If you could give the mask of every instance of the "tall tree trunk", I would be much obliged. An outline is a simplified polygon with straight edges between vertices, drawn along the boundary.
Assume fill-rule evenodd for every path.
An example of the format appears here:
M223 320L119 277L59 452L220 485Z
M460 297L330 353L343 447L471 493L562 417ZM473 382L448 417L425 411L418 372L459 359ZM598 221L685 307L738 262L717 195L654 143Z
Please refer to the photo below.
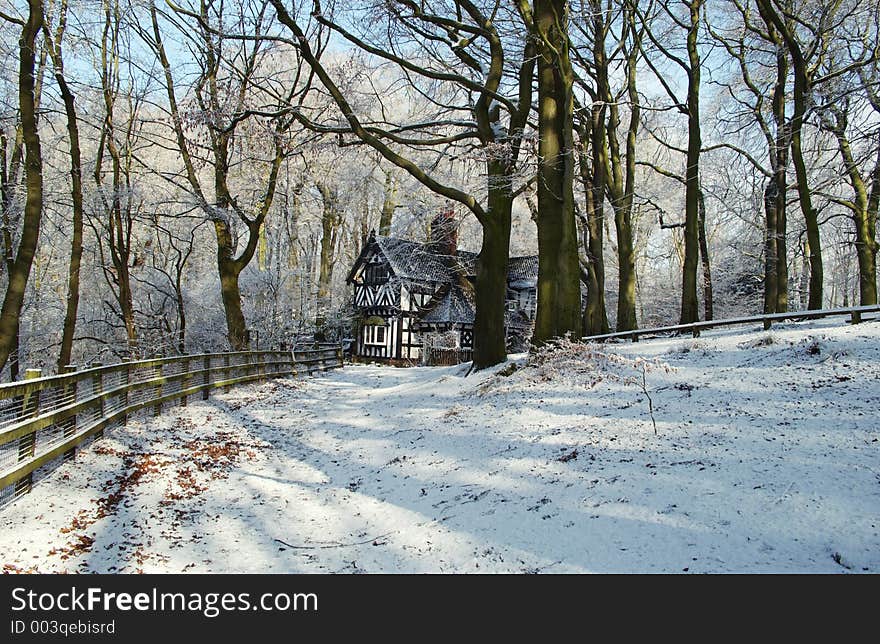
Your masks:
M779 172L781 179L778 190L776 212L776 237L775 241L776 251L776 274L777 278L776 291L776 313L788 312L788 280L787 225L787 187L785 177L786 162ZM785 155L787 159L787 149Z
M807 306L808 310L814 310L821 309L823 304L823 265L820 236L817 213L812 205L811 192L808 185L808 176L801 145L801 134L799 125L792 133L791 150L797 178L797 186L801 207L805 220L808 244L809 280L809 293ZM795 104L804 100L797 101L797 91Z
M502 362L506 358L505 305L507 293L507 273L513 201L509 189L504 187L509 180L504 164L490 161L487 168L504 181L494 186L490 174L488 201L488 208L492 215L491 220L484 223L482 244L477 265L477 273L475 285L475 299L480 304L476 307L474 327L474 366L481 368Z
M791 156L795 169L800 207L805 219L809 257L809 297L807 306L809 310L821 309L823 304L823 267L821 241L817 213L812 204L812 197L806 165L802 149L802 128L806 113L807 102L811 89L810 74L801 48L793 32L793 28L784 22L770 0L757 0L763 17L772 23L781 36L790 55L794 74L793 95L793 111L790 123L791 131Z
M22 221L22 231L17 253L8 276L7 288L0 313L0 370L4 367L17 343L21 311L28 280L39 237L43 199L42 162L40 142L37 125L35 94L35 41L43 23L42 0L28 0L29 15L22 29L19 45L18 97L25 156L26 199Z
M764 290L763 313L770 314L777 312L779 282L777 253L778 253L777 237L778 225L778 195L777 178L774 174L769 180L764 191L765 229L764 252Z
M337 243L338 230L341 219L338 194L335 188L319 181L316 185L322 197L323 204L322 221L322 236L321 240L316 313L315 325L318 332L323 332L331 305L331 285L335 251Z
M586 261L585 266L587 294L587 301L584 310L584 332L588 335L600 335L609 331L605 299L604 234L603 222L604 218L605 175L606 161L604 157L604 105L593 105L590 124L581 123L580 127L579 168L586 199L586 215L582 217L582 235ZM588 155L588 146L592 153L592 160Z
M187 322L184 293L182 281L183 275L182 266L180 266L175 276L175 284L174 282L178 319L178 352L183 356L186 352L186 328Z
M775 229L774 242L775 250L775 313L788 312L787 220L787 171L789 156L789 127L786 121L786 86L789 68L787 55L775 27L771 32L777 45L777 76L774 87L772 106L775 127L774 154L770 156L774 160L775 196ZM772 26L768 22L768 29Z
M537 316L532 341L537 345L568 334L580 336L582 332L581 302L573 187L574 166L572 69L568 49L568 3L564 0L535 0L534 11L538 42L539 141L538 196L538 239L539 263Z
M0 152L2 164L0 182L0 189L2 189L2 217L3 261L8 276L13 273L16 253L12 232L18 218L13 221L13 209L15 205L15 196L20 179L21 166L23 162L23 150L24 146L22 129L20 123L16 126L12 144L11 155L7 154L8 138L5 130L0 130ZM19 335L17 329L10 347L8 364L10 375L10 380L18 380L20 371L19 364Z
M601 125L607 129L598 140L594 131L594 158L597 151L604 166L605 189L609 196L614 213L618 261L618 291L616 327L618 331L637 329L635 248L632 221L632 213L635 178L635 144L640 121L640 109L636 81L636 68L641 36L635 25L635 12L628 2L624 9L625 28L632 38L631 47L626 56L626 90L629 101L630 115L626 133L625 160L621 153L618 135L621 120L619 102L612 93L609 78L609 64L606 52L606 35L609 27L606 21L607 9L600 0L591 0L593 47L596 87L602 118ZM597 105L593 104L593 128L600 127L596 119ZM603 122L607 106L608 116L607 123Z
M700 55L698 47L698 34L703 0L692 0L689 4L690 26L687 37L687 47L689 60L687 105L688 127L688 140L686 160L686 184L685 207L684 250L680 323L685 324L695 322L699 320L697 290L697 266L699 258L699 208L700 188L699 169L701 142L699 93L700 89Z
M873 305L877 303L877 275L876 268L877 242L875 237L877 210L877 202L880 197L877 183L880 178L880 149L872 175L872 194L869 195L868 186L858 166L846 132L848 120L845 111L836 107L827 108L835 115L835 122L824 116L822 118L823 127L835 136L848 180L853 191L853 198L848 203L855 230L855 246L859 271L859 305Z
M287 264L287 268L294 270L298 268L299 262L299 251L298 246L299 236L298 227L301 214L301 206L299 193L300 188L295 188L288 202L289 206L285 208L286 219L285 220L285 228L287 235L288 247Z
M106 219L105 227L112 265L112 270L105 269L105 275L110 274L108 281L114 285L120 314L125 328L129 355L133 357L139 355L130 270L132 231L132 194L130 182L130 157L132 128L121 128L125 133L122 150L117 142L116 114L117 101L120 96L120 70L119 31L121 18L118 5L110 0L103 0L104 21L101 39L101 87L104 106L103 126L98 146L93 176L100 193ZM103 166L105 152L110 155L112 179L112 184L109 194L104 188ZM129 125L135 117L134 109L129 115Z
M64 103L70 151L71 196L72 200L72 224L66 307L63 325L61 345L57 365L58 372L71 363L73 342L78 311L80 284L80 269L83 250L83 230L84 224L81 150L77 115L75 105L75 97L68 84L65 77L62 43L67 17L67 0L63 0L59 6L58 23L54 35L49 32L47 24L45 28L45 39L53 65L56 80Z
M864 273L860 272L860 276L863 274L867 276L873 275L873 284L865 284L865 292L869 294L873 287L873 304L878 304L877 291L877 281L876 264L878 252L880 245L874 235L878 224L878 210L880 210L880 148L878 148L877 158L873 169L871 189L866 210L865 223L865 238L872 238L873 244L864 244L862 252L870 251L870 255L864 258L866 267Z
M878 246L875 235L877 224L877 194L874 195L873 210L866 185L859 172L847 140L842 136L839 141L855 196L854 202L856 207L853 211L853 220L855 228L855 241L859 272L859 280L860 306L874 305L878 303L876 261ZM880 177L880 150L878 150L878 157L873 173L875 191L877 188L876 182Z
M615 184L619 186L614 201L615 205L615 220L618 237L619 281L617 320L617 331L636 329L638 325L636 313L636 294L637 280L635 260L635 248L632 221L633 198L635 190L636 156L635 150L641 112L637 87L637 66L642 36L636 25L636 12L631 2L627 2L624 10L625 20L632 37L632 45L627 57L627 95L630 107L630 115L626 135L626 158L624 168L624 176L621 180L620 170L614 170ZM619 153L615 153L617 146L617 136L615 127L612 151L612 164L620 165ZM614 122L619 122L617 102L612 100L611 108Z
M704 195L702 189L699 191L699 224L698 231L700 255L702 269L703 285L704 320L710 320L714 319L714 303L713 286L711 272L711 264L709 254L706 230L706 212Z

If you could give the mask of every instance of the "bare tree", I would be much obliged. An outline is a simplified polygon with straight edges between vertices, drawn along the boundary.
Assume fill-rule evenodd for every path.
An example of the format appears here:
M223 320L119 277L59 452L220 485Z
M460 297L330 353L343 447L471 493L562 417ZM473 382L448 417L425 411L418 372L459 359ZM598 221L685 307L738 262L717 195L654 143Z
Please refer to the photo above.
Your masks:
M18 96L21 136L24 148L24 161L26 194L20 238L14 260L8 263L8 279L0 316L0 370L6 365L11 353L17 349L21 311L39 236L43 203L42 155L37 122L35 83L36 42L43 25L43 10L41 0L28 0L28 16L24 19L2 14L1 18L22 26L19 42ZM8 212L4 206L4 215Z
M575 21L576 29L584 38L592 56L588 57L576 48L572 50L579 67L582 71L577 80L593 102L589 109L583 108L576 111L584 136L589 129L592 152L592 185L591 206L593 223L587 218L590 243L594 246L588 253L592 262L600 261L601 226L604 219L604 201L607 196L614 212L618 260L618 280L617 331L637 328L635 253L632 214L635 189L636 157L635 151L641 116L641 110L637 85L637 68L644 28L637 24L634 4L627 0L617 3L604 3L599 0L588 0L582 10L586 14L582 21ZM585 320L589 321L590 333L601 333L600 328L607 327L607 319L603 324L604 305L597 302L604 298L604 275L601 280L603 287L598 289L598 274L588 282L602 295L588 298ZM628 107L629 115L623 152L620 145L621 103ZM611 75L620 68L624 81L619 91L612 88ZM612 37L614 25L618 25L619 37Z
M154 3L150 5L150 29L141 29L141 37L155 53L162 68L164 85L177 148L184 164L183 181L176 185L187 185L194 199L214 228L217 247L217 266L230 346L237 350L246 349L249 342L238 277L256 253L264 223L273 204L280 166L288 153L287 135L295 119L289 112L308 94L308 79L303 85L299 70L295 70L287 91L275 96L260 93L258 81L270 42L266 35L271 21L266 12L267 2L257 3L249 15L247 6L236 7L238 28L249 33L248 38L229 38L218 30L227 7L212 0L200 0L192 10L174 6L174 14L161 14L162 18L186 37L199 67L199 75L192 89L198 108L198 121L207 131L207 146L187 137L186 112L180 105L173 66L164 42L159 12ZM250 165L264 167L262 191L251 190L255 195L249 204L244 203L243 196L233 188L233 155L237 146L243 146L245 125L259 122L262 134L271 141L267 155L261 158L254 152ZM204 164L210 168L212 190L210 194L197 168ZM272 105L255 107L251 103L255 94ZM238 249L239 226L244 228L244 245Z
M856 253L858 261L860 305L872 305L877 303L877 279L876 260L878 245L875 236L878 206L880 199L880 148L873 150L874 163L869 166L870 179L863 173L850 136L850 111L853 101L852 96L846 95L830 97L818 111L823 129L832 134L837 144L845 176L852 190L852 197L848 199L832 197L833 201L847 208L853 221ZM870 102L875 111L880 115L880 103L876 89L865 81L864 86Z
M135 173L133 169L135 149L140 140L140 112L144 98L134 90L133 83L125 80L130 62L126 50L124 9L117 0L103 0L101 34L97 44L103 113L93 175L98 196L97 213L89 222L97 237L103 273L115 301L109 306L124 328L129 356L138 356L138 335L132 286L132 254L135 235L134 226L143 206L143 199L137 194Z
M704 0L680 0L679 2L663 1L657 3L659 14L649 15L639 11L641 19L646 28L645 33L655 49L685 74L687 81L687 92L684 100L678 97L672 86L647 53L644 59L678 111L687 117L688 133L686 150L685 183L684 257L682 271L681 313L680 322L684 324L699 320L697 288L697 270L700 253L700 175L699 171L702 142L700 115L701 57L699 40ZM685 33L685 52L681 55L669 41L658 33L659 15ZM680 6L682 10L676 11L675 6Z
M64 104L69 144L71 188L72 221L70 256L68 268L67 293L65 315L63 324L61 345L57 365L59 371L71 363L73 344L80 298L80 268L82 263L84 219L82 165L82 158L79 126L74 94L67 80L64 66L63 41L67 24L68 6L67 0L61 0L54 18L57 22L53 31L51 21L53 17L47 15L43 27L46 48L52 61L55 77Z
M339 240L342 217L339 200L338 189L323 180L316 180L315 185L321 195L322 205L321 227L322 231L320 253L316 316L315 324L317 332L323 335L328 313L331 305L331 283L335 256Z

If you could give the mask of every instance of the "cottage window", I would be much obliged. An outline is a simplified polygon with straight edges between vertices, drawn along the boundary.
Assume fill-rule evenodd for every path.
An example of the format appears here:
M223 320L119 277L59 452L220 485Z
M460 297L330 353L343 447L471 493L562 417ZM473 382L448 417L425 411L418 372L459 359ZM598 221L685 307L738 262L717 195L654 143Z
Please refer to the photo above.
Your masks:
M386 341L386 327L381 325L370 325L364 327L364 343L370 345L385 345Z

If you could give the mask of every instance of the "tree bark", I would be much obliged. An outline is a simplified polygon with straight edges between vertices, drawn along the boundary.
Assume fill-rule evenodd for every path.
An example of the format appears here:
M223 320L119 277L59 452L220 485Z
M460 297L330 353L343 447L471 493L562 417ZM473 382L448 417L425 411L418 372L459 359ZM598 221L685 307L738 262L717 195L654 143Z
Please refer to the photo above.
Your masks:
M699 321L697 290L697 266L699 258L699 208L700 188L699 169L701 142L699 93L700 89L700 55L697 42L703 0L692 0L688 3L690 18L690 26L687 36L687 46L689 62L687 106L688 128L688 140L685 177L686 181L684 241L684 252L680 324L686 324Z
M538 239L539 261L537 314L532 342L537 346L568 334L578 337L582 334L581 301L573 188L574 160L573 123L573 75L568 48L568 3L564 0L535 0L534 13L538 51L539 135L538 188Z
M604 147L604 105L594 105L590 112L590 122L580 124L579 169L586 199L586 215L582 217L582 236L586 260L585 264L587 299L583 317L584 331L587 335L597 335L609 332L605 296L604 235L603 222L604 218L605 174L606 163L603 155ZM588 153L588 146L591 153L591 157Z
M41 0L28 0L28 17L22 28L19 45L18 97L25 157L26 198L22 222L22 231L16 256L8 276L8 283L0 314L0 369L5 367L11 352L17 344L21 311L39 236L43 201L42 158L37 122L35 92L35 64L36 38L43 25L43 10Z
M777 237L778 223L778 189L777 178L775 175L767 182L764 192L765 228L764 253L764 291L763 312L768 315L776 312L778 297L779 282L777 253L778 253Z
M506 357L505 308L507 289L507 273L512 213L512 200L509 190L490 188L487 206L493 217L483 227L483 238L478 260L475 287L475 294L478 304L475 311L474 334L474 365L479 368L502 362ZM497 171L504 172L502 168L493 168Z
M879 148L872 175L871 191L869 196L863 225L865 229L864 237L868 241L860 246L860 251L866 255L864 259L860 259L860 293L866 293L865 299L870 301L862 302L863 305L878 304L876 263L879 245L875 235L878 222L878 210L880 210L880 150ZM861 275L865 275L865 283L863 288ZM861 270L862 261L865 265L865 270ZM873 281L870 280L873 274Z
M711 271L711 263L709 255L707 234L706 233L706 212L704 194L700 189L699 198L699 227L698 231L701 266L702 266L703 288L704 320L710 320L714 319L714 304L713 285Z
M337 190L320 181L315 184L322 197L323 204L322 221L322 230L317 297L317 306L315 323L316 329L319 333L323 333L331 303L331 285L335 250L337 245L338 231L341 220Z

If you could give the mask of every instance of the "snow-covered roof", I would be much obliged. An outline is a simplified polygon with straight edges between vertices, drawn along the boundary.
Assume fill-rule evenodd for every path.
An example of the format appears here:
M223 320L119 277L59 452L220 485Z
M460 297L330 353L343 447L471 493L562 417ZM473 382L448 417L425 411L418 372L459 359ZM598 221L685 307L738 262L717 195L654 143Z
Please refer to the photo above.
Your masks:
M388 261L394 274L400 278L420 281L443 282L451 282L455 277L455 268L462 270L468 275L475 275L476 254L468 251L458 250L455 258L440 254L432 244L422 243L390 237L376 236L375 240L382 253Z
M521 283L533 286L537 283L538 269L538 256L522 256L510 258L508 264L508 280L512 286L517 286L513 283Z
M426 308L430 309L420 319L420 324L473 324L475 316L475 310L471 295L457 284L452 284L443 289L434 300L435 304L430 302Z

